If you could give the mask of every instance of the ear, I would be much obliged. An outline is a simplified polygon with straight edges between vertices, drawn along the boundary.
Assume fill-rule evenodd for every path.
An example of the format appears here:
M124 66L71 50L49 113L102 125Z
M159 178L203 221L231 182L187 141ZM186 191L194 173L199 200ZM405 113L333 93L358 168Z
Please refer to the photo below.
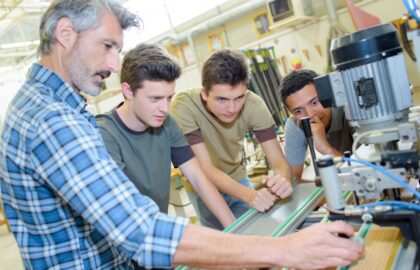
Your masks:
M206 92L204 88L202 88L200 94L201 94L201 98L205 101L207 101L208 97Z
M134 96L130 86L128 83L124 82L122 83L121 84L122 92L125 97L129 100L133 99Z
M78 34L74 31L73 24L69 19L64 17L59 20L55 29L55 35L58 43L63 47L68 50L70 50L74 45L77 39Z

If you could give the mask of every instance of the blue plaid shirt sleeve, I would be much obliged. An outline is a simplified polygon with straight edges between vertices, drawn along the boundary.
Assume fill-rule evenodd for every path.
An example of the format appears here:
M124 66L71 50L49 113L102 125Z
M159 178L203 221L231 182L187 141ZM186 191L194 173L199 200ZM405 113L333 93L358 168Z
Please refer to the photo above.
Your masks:
M30 141L30 145L35 171L46 185L58 193L60 198L89 223L95 227L102 235L109 237L118 249L147 268L164 268L171 267L174 253L186 226L186 220L167 216L158 212L158 208L148 197L141 195L109 156L96 130L92 125L93 119L86 119L83 115L75 113L71 110L61 110L49 110L40 122Z

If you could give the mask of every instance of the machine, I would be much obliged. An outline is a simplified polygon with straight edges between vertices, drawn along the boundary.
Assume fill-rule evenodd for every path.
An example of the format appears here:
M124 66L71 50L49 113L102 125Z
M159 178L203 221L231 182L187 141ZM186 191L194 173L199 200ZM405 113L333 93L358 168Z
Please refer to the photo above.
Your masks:
M382 24L341 37L333 41L331 48L331 54L333 65L336 71L315 79L315 84L320 101L324 107L344 107L346 118L354 129L353 158L342 158L324 157L316 161L320 179L324 188L331 219L362 220L364 225L361 230L375 224L388 227L394 226L403 240L398 242L397 253L390 255L393 259L388 269L401 269L403 261L405 269L418 269L420 258L420 234L420 223L419 160L419 127L420 120L418 116L410 117L410 108L412 104L412 97L397 31L392 24ZM350 204L346 203L342 195L343 191L353 192L356 199ZM362 144L372 146L363 159L356 150ZM401 238L396 236L394 242Z
M409 119L409 110L412 104L412 98L401 48L396 30L392 24L383 24L342 37L333 41L331 49L332 62L337 71L314 79L320 101L324 107L344 107L345 114L350 124L355 130L353 148L353 153L358 160L352 161L364 166L349 166L339 169L341 181L328 181L344 185L338 188L355 192L357 196L368 200L381 198L382 192L386 189L405 187L411 189L407 184L410 180L419 178L419 146L418 141L420 119ZM338 177L335 169L331 170L332 158L325 157L317 162L319 168L321 179L329 179ZM361 161L356 150L360 144L373 145L374 149L365 159L366 162ZM332 194L330 200L330 204L335 210L344 209L343 203L333 201L333 197L339 197ZM384 166L379 168L367 162L374 162ZM399 177L401 181L395 181L395 174ZM332 186L330 190L338 189Z

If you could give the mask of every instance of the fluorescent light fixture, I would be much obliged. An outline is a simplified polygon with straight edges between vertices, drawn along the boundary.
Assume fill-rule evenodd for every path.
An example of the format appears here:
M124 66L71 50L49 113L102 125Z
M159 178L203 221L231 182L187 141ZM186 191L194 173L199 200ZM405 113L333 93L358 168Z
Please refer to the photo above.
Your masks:
M38 40L35 40L31 41L27 41L12 43L2 44L0 45L0 49L7 49L18 48L25 47L33 45L39 45L40 43L40 41Z

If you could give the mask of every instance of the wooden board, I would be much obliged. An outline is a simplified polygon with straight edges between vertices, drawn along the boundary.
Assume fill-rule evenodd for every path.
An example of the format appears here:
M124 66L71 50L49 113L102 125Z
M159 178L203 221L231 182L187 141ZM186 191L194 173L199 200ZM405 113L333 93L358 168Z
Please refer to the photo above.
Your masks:
M402 239L402 235L399 228L395 227L381 227L377 225L371 225L371 227L365 238L365 256L360 260L353 266L350 268L353 270L378 269L390 269L397 253Z

